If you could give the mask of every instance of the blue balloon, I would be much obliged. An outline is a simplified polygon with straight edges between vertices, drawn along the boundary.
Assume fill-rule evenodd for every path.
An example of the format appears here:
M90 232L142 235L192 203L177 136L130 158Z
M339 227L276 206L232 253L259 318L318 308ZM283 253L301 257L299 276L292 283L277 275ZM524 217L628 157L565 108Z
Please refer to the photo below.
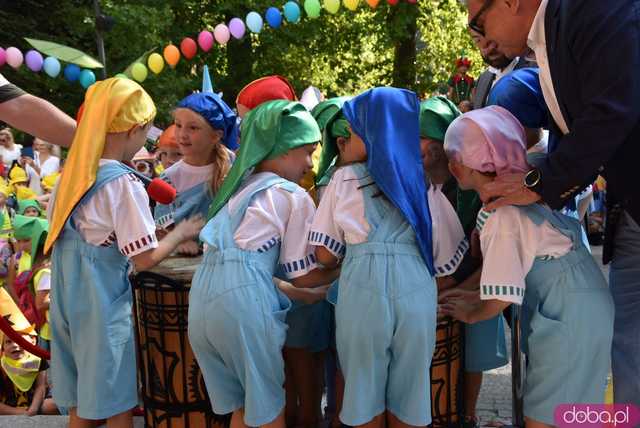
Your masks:
M295 23L299 21L300 17L300 8L297 3L293 1L288 1L284 6L284 16L288 22Z
M80 75L81 71L80 67L75 64L69 64L65 67L64 71L64 75L67 80L71 82L74 82L78 80Z
M43 67L46 74L53 78L57 77L60 72L61 68L61 65L57 58L53 57L48 57L44 60Z
M83 88L87 89L90 86L96 82L96 78L94 73L91 70L85 69L80 73L79 80L79 81Z
M248 13L245 21L249 29L254 33L258 33L261 31L263 24L263 20L260 14L254 11Z
M280 27L282 22L282 16L279 10L280 9L274 8L276 7L271 7L267 9L266 14L265 16L267 21L272 28L276 29Z

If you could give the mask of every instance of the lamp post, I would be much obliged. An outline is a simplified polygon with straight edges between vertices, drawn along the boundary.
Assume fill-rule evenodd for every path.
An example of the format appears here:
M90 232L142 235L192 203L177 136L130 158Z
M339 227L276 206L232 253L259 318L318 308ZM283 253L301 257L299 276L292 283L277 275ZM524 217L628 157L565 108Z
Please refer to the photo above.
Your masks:
M102 72L102 78L106 79L107 75L106 64L106 57L104 45L103 33L111 30L115 22L112 17L103 14L101 13L99 0L93 0L95 16L96 18L96 37L98 53L100 61L103 65Z

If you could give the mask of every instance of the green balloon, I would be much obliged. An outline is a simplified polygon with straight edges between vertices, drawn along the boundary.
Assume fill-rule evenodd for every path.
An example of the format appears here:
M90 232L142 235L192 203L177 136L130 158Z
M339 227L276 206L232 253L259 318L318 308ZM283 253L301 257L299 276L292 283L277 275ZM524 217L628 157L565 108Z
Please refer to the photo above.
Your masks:
M114 77L119 78L125 79L129 79L129 78L126 74L122 73L119 73L114 76Z
M320 16L321 6L319 0L305 0L304 7L305 10L307 14L310 18L316 18Z

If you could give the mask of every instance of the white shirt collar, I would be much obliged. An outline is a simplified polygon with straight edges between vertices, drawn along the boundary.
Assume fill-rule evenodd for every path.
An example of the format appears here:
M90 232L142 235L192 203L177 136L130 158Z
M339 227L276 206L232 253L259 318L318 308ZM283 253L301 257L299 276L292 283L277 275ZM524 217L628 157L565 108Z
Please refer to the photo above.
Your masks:
M541 48L546 48L545 23L545 19L546 11L548 0L542 0L539 7L531 27L527 40L527 45L534 51Z

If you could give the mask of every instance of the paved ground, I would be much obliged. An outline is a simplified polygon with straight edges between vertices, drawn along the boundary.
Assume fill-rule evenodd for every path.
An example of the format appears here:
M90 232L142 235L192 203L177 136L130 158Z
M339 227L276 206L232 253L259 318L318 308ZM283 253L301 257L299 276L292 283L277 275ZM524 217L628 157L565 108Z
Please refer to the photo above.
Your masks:
M494 426L511 422L511 364L501 368L485 373L483 384L477 407L477 411L481 426ZM38 416L30 418L26 417L11 417L5 416L0 418L0 428L67 428L67 417ZM608 268L601 265L601 259L602 247L593 247L592 250L595 258L608 279ZM136 418L135 427L140 428L144 426L142 418Z

